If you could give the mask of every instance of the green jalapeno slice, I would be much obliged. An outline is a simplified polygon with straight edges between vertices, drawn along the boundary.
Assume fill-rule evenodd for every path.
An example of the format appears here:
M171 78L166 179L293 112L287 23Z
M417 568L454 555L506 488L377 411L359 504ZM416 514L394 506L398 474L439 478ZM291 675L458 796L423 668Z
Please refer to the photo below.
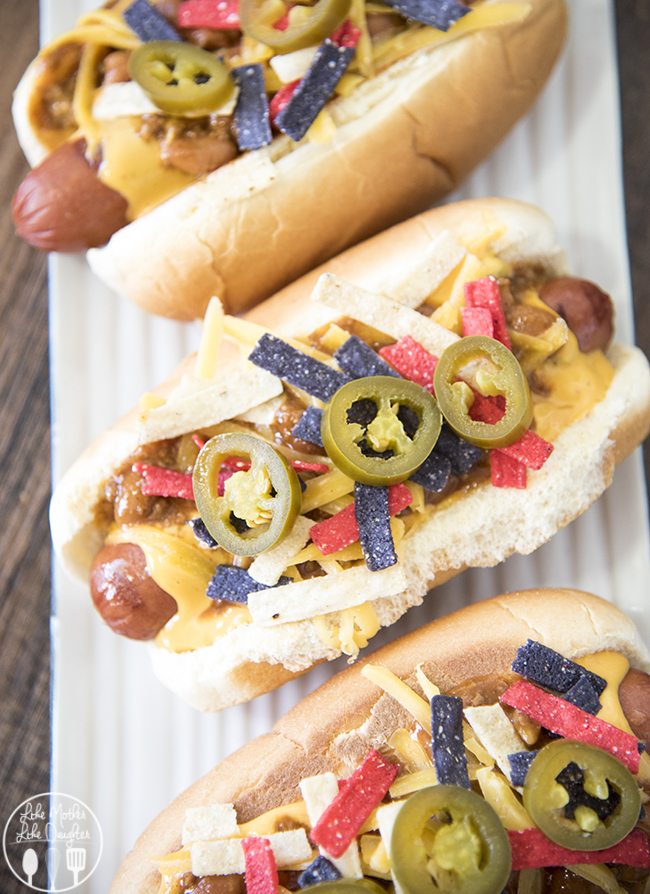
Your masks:
M638 786L630 771L612 755L598 748L567 740L558 740L543 747L533 761L526 775L523 797L524 805L534 822L549 839L565 848L584 851L600 850L613 846L623 839L637 824L641 807L641 798Z
M511 852L506 832L495 812L485 800L473 792L454 785L437 785L421 790L409 797L397 814L391 838L390 851L392 874L404 894L434 894L439 891L461 894L494 894L505 889L511 870Z
M480 447L491 448L507 446L520 438L530 426L533 416L533 404L527 379L519 363L512 352L499 342L485 336L471 336L460 339L445 349L440 358L434 373L434 388L441 411L451 428L463 439ZM473 381L478 391L489 396L503 395L506 402L505 412L502 418L493 424L474 420L468 415L474 398L472 390L466 381L458 380L462 372Z
M313 5L305 6L299 5L290 10L288 27L283 30L273 27L275 23L287 13L287 6L279 0L241 0L239 8L241 27L245 35L263 43L281 55L318 44L332 33L346 19L351 7L351 0L318 0Z
M144 44L132 52L129 62L129 73L158 108L170 114L199 116L213 112L226 102L234 92L234 86L227 68L218 57L194 45L177 41L153 41Z
M439 437L442 421L437 404L431 394L416 383L389 376L373 376L354 380L341 387L334 395L323 413L321 433L326 452L340 470L356 481L371 485L382 486L406 480L427 458Z
M314 894L386 894L386 890L379 884L367 878L355 880L343 878L339 880L324 882L309 886L309 890L314 892Z
M235 555L252 556L271 548L289 532L300 510L301 502L301 487L296 473L286 459L270 445L257 437L240 432L214 436L201 449L194 467L193 478L194 495L199 513L209 531L220 546ZM250 457L251 469L234 473L223 482L223 495L219 494L219 472L224 460L233 456Z

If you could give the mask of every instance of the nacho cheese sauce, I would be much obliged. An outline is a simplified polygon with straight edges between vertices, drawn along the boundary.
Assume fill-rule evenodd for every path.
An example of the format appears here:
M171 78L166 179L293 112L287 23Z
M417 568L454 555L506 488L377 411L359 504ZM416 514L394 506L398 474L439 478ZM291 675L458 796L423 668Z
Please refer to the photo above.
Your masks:
M202 648L251 619L246 605L216 603L204 594L218 564L236 564L247 569L251 560L233 557L223 549L208 550L196 540L187 522L198 514L192 501L146 497L142 508L139 480L130 469L136 459L189 472L199 451L188 435L148 445L123 465L125 471L106 485L107 497L97 516L108 533L108 543L134 542L144 550L148 569L156 583L176 599L180 611L157 636L158 645L176 652ZM499 234L495 229L477 245L468 246L466 256L417 310L459 334L464 283L488 275L500 277L506 315L517 327L509 327L514 352L527 374L534 401L534 431L553 442L564 429L589 413L605 396L613 377L613 368L601 350L583 354L567 324L539 300L538 290L550 275L539 265L512 267L495 256L489 248ZM271 420L260 423L243 420L225 421L197 432L203 440L228 431L252 432L278 448L289 459L317 460L329 465L332 470L322 475L303 474L302 514L315 522L334 514L352 502L353 481L333 466L319 448L293 438L290 433L311 398L285 384L282 399ZM411 532L431 515L478 488L490 486L487 458L464 476L452 476L449 486L440 494L432 494L413 482L407 482L413 496L412 506L391 520L391 530L398 555ZM371 601L361 605L313 619L322 642L353 657L381 627ZM341 318L293 344L326 361L354 333L375 349L395 341L384 333L349 318ZM333 573L364 564L359 542L325 557L310 541L288 563L282 574L295 581ZM242 340L246 354L265 330L244 320L225 318L228 337ZM147 399L155 412L160 404ZM223 337L223 320L217 337ZM208 362L202 348L202 363ZM135 499L133 512L129 499Z

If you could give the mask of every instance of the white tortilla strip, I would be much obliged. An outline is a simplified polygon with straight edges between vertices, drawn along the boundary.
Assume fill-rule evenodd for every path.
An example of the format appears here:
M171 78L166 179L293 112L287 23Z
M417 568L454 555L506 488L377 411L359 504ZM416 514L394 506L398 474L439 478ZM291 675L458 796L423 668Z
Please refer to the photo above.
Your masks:
M485 706L469 707L464 710L464 715L479 741L497 764L509 781L511 774L511 769L508 755L517 752L527 750L527 746L519 736L499 703Z
M186 810L182 831L182 845L186 846L198 841L207 841L231 838L239 834L236 811L232 802L207 806L190 808Z
M365 566L353 567L336 574L330 574L249 594L248 607L254 623L266 626L273 626L320 616L360 605L365 602L381 599L396 595L406 588L407 580L402 566L398 564L386 570L370 573Z
M191 857L192 873L197 876L241 874L245 872L245 861L242 843L243 839L230 839L219 841L196 842L191 845ZM278 868L290 866L309 860L312 854L312 849L303 828L270 834L264 837L269 840Z
M455 240L448 231L443 231L433 241L420 261L406 272L401 271L399 276L384 289L385 294L400 304L412 308L417 308L434 292L462 261L468 250Z
M420 313L389 298L359 288L332 274L323 274L319 279L311 295L311 299L364 323L398 340L409 335L437 357L451 344L458 340L458 336Z
M303 548L310 539L310 531L314 524L313 521L303 516L298 516L291 531L279 544L256 558L248 569L249 575L258 582L272 587L276 584L289 563Z

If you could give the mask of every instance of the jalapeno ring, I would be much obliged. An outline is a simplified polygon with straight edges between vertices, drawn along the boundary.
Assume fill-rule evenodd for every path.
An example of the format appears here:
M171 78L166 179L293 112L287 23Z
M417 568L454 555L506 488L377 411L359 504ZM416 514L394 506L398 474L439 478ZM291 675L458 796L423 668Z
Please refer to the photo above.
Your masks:
M226 102L234 92L234 86L227 68L219 58L197 46L177 41L152 41L139 46L131 55L129 62L129 73L156 106L168 114L200 116L213 112Z
M598 748L567 740L558 740L545 745L532 762L525 779L523 797L524 805L534 822L549 839L565 848L583 851L601 850L613 846L623 839L637 824L641 807L641 798L639 788L630 771L610 754Z
M270 445L257 437L240 432L214 436L201 449L194 467L193 478L194 495L199 513L210 533L220 546L235 555L246 556L256 555L270 548L282 539L291 529L301 507L301 489L297 475L285 458ZM223 495L219 495L219 471L225 458L233 455L250 457L250 470L237 472L225 482Z
M511 869L511 852L507 835L495 812L485 800L473 792L455 785L436 785L417 792L407 800L397 814L391 838L390 849L392 873L400 889L406 894L433 894L442 890L456 894L493 894L506 888ZM444 875L444 886L435 884L430 872L433 863L434 870Z
M339 469L356 481L370 485L381 486L404 481L419 468L431 452L440 434L442 419L436 402L432 395L416 383L389 376L373 376L353 380L341 387L334 395L324 411L321 430L324 447L328 455ZM417 419L416 429L410 438L397 414L401 410L410 411ZM363 403L370 410L367 424L350 421L350 412Z
M529 385L523 370L512 352L499 342L485 336L471 336L463 338L446 348L439 360L434 373L434 389L441 411L451 428L463 439L480 447L491 448L507 446L520 438L530 426L533 416L533 408ZM475 376L491 395L502 394L506 400L505 412L502 418L493 424L474 420L470 417L468 411L471 404L471 390L466 383L458 380L461 369L477 365ZM481 370L481 361L490 363L489 371Z
M241 27L245 35L259 41L280 54L288 53L318 44L332 33L346 19L351 7L351 0L319 0L310 7L299 7L300 21L292 22L293 13L289 13L289 25L284 31L273 26L287 11L287 6L277 0L241 0L239 8Z
M354 879L344 878L334 881L321 882L317 884L309 886L309 890L317 894L386 894L385 889L377 883L370 879L366 878L356 880Z

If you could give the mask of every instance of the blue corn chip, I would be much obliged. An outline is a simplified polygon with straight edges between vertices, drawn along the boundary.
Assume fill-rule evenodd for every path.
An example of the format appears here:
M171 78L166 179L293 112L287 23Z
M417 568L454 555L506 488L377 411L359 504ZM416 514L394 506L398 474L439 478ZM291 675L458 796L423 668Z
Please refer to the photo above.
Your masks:
M453 24L470 11L468 6L455 0L386 0L386 3L399 12L402 16L428 25L442 31L447 31Z
M255 364L277 376L292 385L325 402L329 401L336 391L349 381L348 377L290 345L286 342L266 332L259 340L248 359Z
M354 487L354 498L355 516L359 530L359 538L366 565L370 571L379 571L394 565L398 562L391 531L388 496L388 488L362 484L357 482Z
M355 52L354 48L340 47L333 43L330 39L326 39L319 47L309 68L285 107L275 118L276 127L295 141L301 140L331 96L335 88L351 61Z
M530 766L539 751L523 751L507 755L511 767L510 776L511 781L514 786L523 786Z
M234 603L247 604L249 593L270 589L267 585L260 583L252 578L245 569L227 565L219 565L207 587L206 594L210 599ZM290 578L284 576L279 579L277 586L285 585L292 582Z
M436 452L434 447L434 449L417 471L410 476L410 480L428 490L434 493L441 493L447 485L451 476L452 469L450 460L446 457Z
M294 437L323 448L323 443L321 433L321 428L323 411L315 407L308 407L290 433Z
M182 41L182 37L176 29L169 23L165 17L146 0L135 0L123 13L123 17L127 24L144 43L161 40Z
M447 426L443 424L441 432L435 447L435 452L444 456L449 459L453 474L462 475L470 471L479 461L483 454L482 449L461 439Z
M324 856L320 855L298 876L298 884L300 888L305 888L319 883L339 880L342 876L334 864Z
M512 665L512 670L531 681L559 693L567 693L578 681L582 677L587 677L599 697L607 686L606 680L575 663L565 658L560 654L538 642L528 639L526 644L518 649L516 657Z
M202 518L198 517L188 521L196 538L203 545L213 549L219 547L217 542L208 530Z
M390 376L400 378L395 370L391 367L368 345L362 339L353 335L335 352L334 356L342 370L354 379L372 376Z
M434 695L431 700L432 732L432 752L438 783L456 785L469 789L471 787L469 779L463 739L462 721L463 717L463 702L461 698L452 696Z
M564 694L564 698L569 702L589 713L595 715L601 710L602 705L599 699L598 694L591 681L586 675L581 675L573 686Z
M239 92L234 114L234 124L237 142L239 150L251 150L258 149L272 142L272 135L269 114L269 108L262 65L258 64L252 64L233 69L231 73L233 79L239 88Z

